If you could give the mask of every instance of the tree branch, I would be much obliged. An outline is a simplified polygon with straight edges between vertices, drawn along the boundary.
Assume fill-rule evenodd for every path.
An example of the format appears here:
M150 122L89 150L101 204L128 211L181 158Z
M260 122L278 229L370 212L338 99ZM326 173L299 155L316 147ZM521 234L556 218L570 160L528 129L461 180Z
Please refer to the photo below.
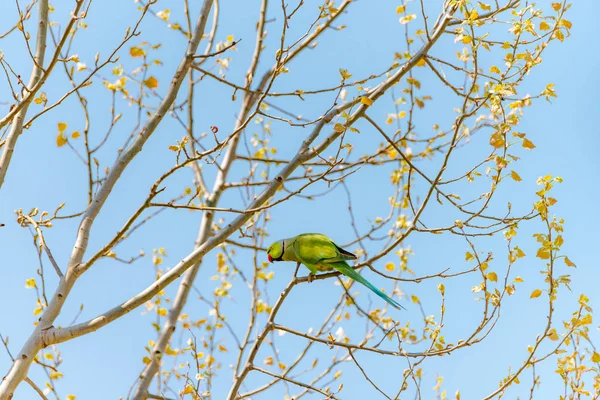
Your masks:
M173 77L169 90L157 110L148 121L130 147L121 154L112 168L98 193L82 217L77 236L66 274L60 281L55 293L34 331L24 345L7 375L0 385L0 400L6 400L10 398L18 385L26 376L30 365L38 351L51 343L46 341L49 333L53 331L52 324L59 314L66 299L76 280L87 269L81 262L87 247L90 231L95 219L122 173L137 154L141 151L144 144L153 133L163 117L167 114L173 103L180 87L193 61L193 57L201 40L209 13L201 13L185 54ZM84 2L80 0L78 7ZM204 2L211 4L210 0Z
M11 129L5 142L3 151L0 157L0 188L1 190L18 138L23 130L23 123L29 107L37 92L44 84L59 59L60 52L66 41L69 36L69 32L74 24L79 18L77 16L85 0L77 0L75 9L72 12L71 18L63 36L55 51L54 56L46 69L42 69L46 49L47 31L49 7L48 0L41 0L39 6L39 17L36 50L33 69L29 83L26 89L26 94L20 103L11 110L7 116L0 120L0 130L12 120Z

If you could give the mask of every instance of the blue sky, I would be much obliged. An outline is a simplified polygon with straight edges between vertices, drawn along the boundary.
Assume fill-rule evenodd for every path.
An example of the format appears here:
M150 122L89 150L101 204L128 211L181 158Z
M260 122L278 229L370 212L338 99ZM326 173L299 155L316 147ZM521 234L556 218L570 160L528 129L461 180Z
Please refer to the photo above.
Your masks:
M579 292L589 295L592 308L598 302L594 231L599 221L595 208L600 189L592 181L600 169L597 152L600 145L595 118L599 106L594 96L598 81L598 53L591 51L590 42L600 34L596 21L600 5L590 0L576 2L565 17L573 23L572 36L563 43L553 42L524 85L523 92L538 93L549 83L555 83L558 96L551 104L542 100L527 109L519 127L538 146L534 151L518 153L522 158L515 167L524 181L507 183L495 207L502 211L509 200L516 210L527 210L535 199L536 178L550 173L565 180L552 191L558 202L552 211L565 220L564 251L579 267L561 272L572 274L572 294L563 291L557 306L556 326L576 309ZM72 99L44 116L21 137L0 197L0 221L8 225L0 230L3 255L0 286L0 334L10 337L10 349L16 353L33 328L34 293L24 288L25 280L34 276L38 264L29 233L14 221L14 209L38 207L49 212L66 201L65 213L79 212L86 205L84 168L69 150L55 147L56 122L68 122L68 131L82 128L83 121L78 103ZM526 279L515 295L506 300L498 326L483 344L424 363L423 398L434 398L435 377L442 376L449 395L460 389L464 399L479 398L493 391L512 365L516 366L545 324L546 302L529 300L531 290L542 286L541 261L533 257L537 248L531 234L544 230L539 222L523 225L515 242L529 255L515 265L514 275ZM282 77L275 91L329 87L339 82L339 68L346 68L357 78L386 69L403 43L403 30L395 13L396 2L355 2L340 22L349 28L323 36L318 46L291 64L289 74ZM62 398L71 392L80 400L124 397L142 369L145 344L155 337L151 325L155 318L138 309L98 332L58 346L64 359L57 389ZM140 204L154 180L176 161L167 147L185 134L174 119L167 117L116 186L93 229L88 255L102 246ZM57 323L67 326L84 303L79 321L88 319L139 292L155 279L150 256L130 265L102 259L78 281ZM349 223L345 192L340 187L327 196L312 200L294 199L271 210L270 238L288 237L306 231L324 232L342 244L355 238ZM165 265L173 265L192 250L201 214L168 210L116 250L123 259L161 246L167 250ZM104 57L123 37L126 27L139 15L136 4L115 2L111 6L93 2L87 28L74 42L74 51L90 67L97 51ZM295 288L278 322L304 332L320 323L341 293L331 279ZM229 79L242 82L254 44L254 26L259 2L222 1L222 19L216 39L223 41L229 35L242 40L230 62ZM407 243L415 253L408 266L421 276L441 269L465 270L466 242L456 237L414 234ZM389 171L365 167L347 180L359 229L367 229L371 220L386 213L390 189ZM199 88L195 113L198 129L207 131L214 124L223 135L232 128L241 96L232 103L232 92L207 79ZM473 328L479 307L470 289L479 279L469 277L445 282L448 300L444 334L448 342L455 342ZM164 45L150 56L164 62L149 71L160 80L159 93L163 93L183 51L186 41L151 17L141 25L142 36L132 41ZM429 73L418 71L423 93L435 98L416 118L418 127L428 134L433 123L448 127L458 100ZM382 388L394 394L406 361L360 353L360 362ZM102 137L109 124L110 96L98 77L85 95L90 99L93 138ZM108 146L97 155L103 168L112 164L116 150L135 126L135 112L123 101L117 101L118 111L124 114ZM66 265L79 220L58 222L46 237L59 264ZM292 128L274 121L272 142L281 157L291 156L310 129ZM354 366L345 363L341 380L345 387L340 396L345 399L372 398L377 395L368 384L355 384L363 378ZM237 280L233 300L226 300L223 306L231 324L241 330L247 322L248 293ZM27 77L31 68L20 36L14 35L0 42L2 51L15 70ZM440 314L437 281L401 287L406 293L419 295L427 314ZM330 106L331 95L303 101L287 100L277 103L297 110L308 118L316 118ZM213 388L214 399L224 398L230 384L234 342L224 334L222 343L230 349ZM552 360L536 371L543 376L538 398L556 397L561 386ZM447 171L448 177L468 168L472 149L489 149L487 135L474 136L472 145L457 151L457 162ZM482 251L497 254L491 267L501 272L506 258L504 238L499 235L477 241ZM352 139L355 157L374 149L382 140L361 121L361 134ZM271 267L276 274L267 291L271 302L288 282L294 266L280 263ZM208 254L196 285L206 295L214 288L215 252ZM277 339L283 362L292 363L302 342L287 335ZM309 1L290 28L290 37L301 37L316 9ZM403 300L408 311L390 313L403 324L420 327L423 319L415 305ZM258 66L261 73L271 66L280 22L270 23L265 61ZM433 207L423 217L434 225L445 225L456 218L443 207ZM178 194L192 181L191 171L184 171L167 183L168 193ZM61 95L67 82L60 70L45 89L51 101ZM185 310L194 320L207 316L207 306L193 297ZM392 105L388 97L373 107L372 116L383 122ZM452 55L459 46L446 39L433 49L433 55ZM222 205L241 207L240 193L230 189L222 198ZM365 324L354 321L342 325L352 339L359 338ZM69 10L66 2L57 2L52 19L63 23ZM181 20L178 3L162 0L155 9L172 8L172 20ZM315 346L315 354L323 363L336 354L326 346ZM529 383L524 379L507 393L510 398L527 393ZM7 27L17 15L13 6L0 16L0 26ZM138 66L125 50L119 61L127 72ZM247 163L237 162L231 174L234 179L247 175ZM239 252L235 262L243 269L253 267L247 253ZM22 384L16 398L34 398L31 389ZM29 375L40 384L46 379L35 365ZM0 351L0 369L5 371L10 364L7 355ZM251 374L247 387L257 387L264 379ZM1 83L2 102L11 100L5 82ZM484 181L478 187L461 189L477 194L486 190ZM425 1L432 13L439 11L438 1ZM260 126L251 122L246 134L260 132ZM369 279L384 286L384 282L365 270ZM45 282L51 288L57 283L50 273ZM308 193L320 193L326 186L318 184ZM284 388L279 386L271 396L284 396ZM434 171L435 163L422 163L426 171ZM209 182L215 169L206 165ZM393 254L379 263L398 260ZM256 358L261 362L269 353L265 351ZM276 5L269 11L281 18ZM369 294L360 289L365 304ZM108 68L102 75L113 80ZM33 33L32 20L25 26ZM172 297L176 285L166 291ZM33 105L30 116L40 109ZM9 105L0 106L4 115Z

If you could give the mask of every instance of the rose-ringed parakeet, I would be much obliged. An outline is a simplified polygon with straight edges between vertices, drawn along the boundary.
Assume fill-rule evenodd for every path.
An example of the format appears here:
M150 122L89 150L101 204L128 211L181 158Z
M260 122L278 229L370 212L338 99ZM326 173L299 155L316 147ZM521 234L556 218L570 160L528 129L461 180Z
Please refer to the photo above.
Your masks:
M346 263L346 260L355 260L357 257L352 253L338 246L328 237L322 234L314 233L305 233L292 238L284 239L274 242L267 250L268 258L269 262L280 261L292 261L303 264L310 270L309 283L312 279L312 275L318 272L330 271L335 269L344 275L360 283L368 288L391 305L398 309L403 308L398 302L392 299L372 284Z

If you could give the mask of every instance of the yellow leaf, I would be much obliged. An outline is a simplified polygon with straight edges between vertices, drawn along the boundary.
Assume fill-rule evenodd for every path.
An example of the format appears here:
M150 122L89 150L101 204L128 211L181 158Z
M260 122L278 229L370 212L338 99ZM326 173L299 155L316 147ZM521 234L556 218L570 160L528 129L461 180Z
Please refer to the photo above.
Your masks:
M415 19L416 18L416 14L409 14L399 19L399 22L402 24L406 24Z
M496 273L495 272L491 272L486 275L487 279L488 279L493 282L497 282L498 278Z
M340 133L344 132L346 128L340 123L336 123L333 128L334 131Z
M57 125L59 133L60 132L62 132L66 130L67 126L67 124L63 122L59 122Z
M229 35L229 37L228 35L226 39L227 41L228 42L232 42L234 41L234 37L233 35Z
M572 262L569 258L565 256L564 259L565 264L569 267L576 267L576 264Z
M491 10L491 8L490 4L485 4L479 1L478 3L482 10L487 11Z
M552 3L552 7L555 11L559 11L561 8L561 3Z
M168 21L170 15L170 11L169 9L165 9L156 13L156 16L161 19L165 21Z
M52 380L58 379L62 377L63 377L63 375L62 373L57 371L54 371L50 373L49 378Z
M514 282L518 283L522 283L523 281L523 279L521 277L517 276L514 280Z
M372 100L365 96L362 96L360 100L362 104L369 106L373 104L373 100Z
M548 335L547 335L550 340L555 341L559 340L559 337L555 329L553 327L548 333Z
M338 370L334 375L334 379L338 379L342 374L342 371Z
M549 259L551 255L550 250L546 248L542 247L540 248L539 248L536 254L536 256L542 259Z
M353 75L347 71L349 70L343 69L339 69L340 74L343 79L348 79Z
M562 246L562 245L564 242L564 240L562 236L560 235L558 235L555 240L555 245L558 247Z
M526 138L524 138L522 144L523 147L527 149L534 149L536 147L531 141Z
M68 139L63 136L62 132L59 132L56 138L56 143L58 147L61 147L67 143Z
M496 131L490 137L490 145L495 148L503 148L505 144L505 141L503 136L501 133Z
M172 349L170 345L171 344L167 344L167 349L166 347L165 352L168 356L169 355L173 356L178 354L178 349Z
M273 365L273 360L272 356L268 356L263 362L265 363L263 364L270 365L268 366Z
M154 89L158 87L158 81L155 77L151 76L145 80L144 83L148 88Z
M219 344L218 347L219 351L223 352L227 352L229 350L224 346Z
M531 294L530 297L531 298L537 298L541 295L542 291L539 289L534 290Z
M518 173L513 170L512 172L511 170L511 178L516 181L518 182L522 181L522 179L518 174Z
M592 324L593 320L591 314L586 314L581 320L580 318L579 324L582 325L587 325Z
M393 262L389 262L385 264L385 269L388 271L394 271L395 269L395 264Z
M404 12L405 10L405 6L401 5L402 6L397 6L396 10L396 14L400 14Z
M164 308L159 308L157 311L157 313L161 316L166 316L167 314L167 310Z
M600 361L600 354L596 352L594 352L591 358L592 362L599 363Z
M409 84L413 85L418 89L420 89L421 85L419 81L417 79L408 77L406 80Z
M186 385L184 389L180 392L185 395L186 394L190 394L194 392L194 388L190 385Z
M499 68L497 66L494 66L490 67L490 72L495 73L499 73L501 72Z
M426 64L425 58L421 58L416 64L416 66L421 67L425 66Z
M567 28L567 29L571 29L572 28L572 24L569 20L563 19L562 19L559 24L561 26L563 26Z
M70 394L66 396L66 399L69 400L74 400L76 399L76 395Z
M461 40L463 44L467 44L472 43L472 38L469 36L462 36L462 39Z
M495 157L495 161L496 165L500 168L504 168L507 167L508 163L507 160L499 156L497 156Z
M474 257L470 252L466 252L465 256L465 260L468 261L473 260L474 258Z
M80 136L80 135L79 131L74 131L71 135L72 138L75 139L79 138Z
M25 288L32 289L30 288L35 288L36 286L35 278L29 278L31 279L27 279L26 282Z
M564 41L564 36L562 32L563 31L557 30L554 32L554 36L560 40L561 42Z
M41 92L39 97L35 98L34 101L35 104L41 104L43 103L45 105L47 101L47 96L45 92Z
M130 48L130 55L133 57L141 57L146 55L146 53L143 49L134 46Z
M179 151L179 146L173 145L172 145L168 147L169 149L170 150L175 152Z
M549 30L550 28L549 24L545 21L541 21L543 22L540 22L539 29L542 30Z
M437 285L439 286L437 287L439 292L443 295L445 294L445 286L441 283Z
M286 365L280 362L279 361L278 365L281 370L285 370L287 367Z

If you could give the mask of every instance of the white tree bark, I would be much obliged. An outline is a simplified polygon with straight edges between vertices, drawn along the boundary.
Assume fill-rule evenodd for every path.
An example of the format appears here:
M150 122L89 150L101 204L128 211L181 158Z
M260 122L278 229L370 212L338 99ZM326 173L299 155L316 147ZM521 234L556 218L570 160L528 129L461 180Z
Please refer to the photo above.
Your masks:
M58 287L35 329L18 354L8 373L0 385L0 400L7 400L13 397L14 391L21 381L26 378L30 366L38 351L50 344L46 339L54 329L52 325L59 314L66 299L76 280L88 268L81 263L87 247L90 230L97 216L120 176L131 161L142 149L143 145L153 133L158 125L173 103L185 76L191 66L195 54L204 31L213 0L205 0L192 36L190 40L184 56L173 77L169 90L155 113L148 121L130 147L122 153L113 166L102 187L82 217L82 221L79 227L77 237L65 276L60 281Z
M49 6L47 0L42 0L39 4L39 17L36 44L36 52L33 60L34 64L26 92L21 102L14 107L0 122L0 129L12 121L12 125L4 145L2 153L0 156L0 189L2 188L11 159L14 152L17 141L23 130L23 125L29 106L34 99L36 94L43 85L59 59L60 53L69 36L68 33L71 29L73 25L78 19L78 15L84 2L83 0L78 0L75 8L72 13L71 18L48 66L44 70L43 66L47 44L47 33Z

